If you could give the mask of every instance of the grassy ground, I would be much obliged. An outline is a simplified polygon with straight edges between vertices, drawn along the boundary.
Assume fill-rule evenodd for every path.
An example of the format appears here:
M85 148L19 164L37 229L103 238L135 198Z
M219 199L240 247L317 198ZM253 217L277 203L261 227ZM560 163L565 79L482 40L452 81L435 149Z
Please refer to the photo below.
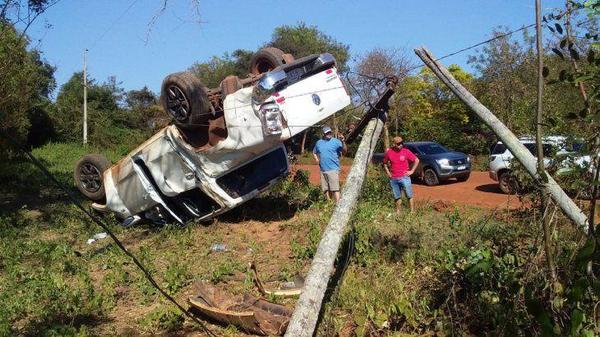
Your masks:
M538 227L528 225L530 212L487 211L438 203L419 205L416 214L394 215L386 180L371 171L353 221L353 235L346 239L338 268L347 268L339 286L330 295L318 335L329 336L412 334L470 335L474 334L513 335L540 333L541 325L527 312L526 303L529 297L547 298L547 291ZM4 165L0 173L3 179L0 221L0 335L92 336L97 335L196 335L200 330L161 298L130 261L108 238L88 245L85 240L102 230L85 218L54 188L26 162L15 161ZM106 218L120 238L151 270L161 285L181 303L194 294L200 281L208 281L234 295L247 292L257 295L248 272L248 262L256 262L263 279L272 287L306 272L333 207L301 176L281 182L275 189L210 223L192 223L185 227L169 226L161 227L145 226L123 229L112 218ZM34 151L62 181L72 186L71 169L79 156L88 151L76 145L54 144ZM567 267L583 237L561 221L555 225L559 265ZM232 327L210 326L224 336L244 335ZM211 245L222 242L228 248L223 252L212 252ZM592 328L593 319L587 315L579 330ZM561 268L561 276L573 279L571 269ZM108 153L112 160L119 158L124 150ZM353 255L347 255L348 241L353 242ZM294 300L284 300L283 304L293 307Z

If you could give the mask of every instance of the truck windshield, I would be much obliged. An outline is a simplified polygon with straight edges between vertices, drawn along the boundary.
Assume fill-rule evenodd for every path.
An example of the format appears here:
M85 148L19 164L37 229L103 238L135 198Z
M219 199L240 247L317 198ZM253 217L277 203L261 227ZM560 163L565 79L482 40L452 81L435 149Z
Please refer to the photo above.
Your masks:
M419 145L418 148L420 152L427 155L445 153L449 152L447 149L440 145L435 143L431 143L429 144Z

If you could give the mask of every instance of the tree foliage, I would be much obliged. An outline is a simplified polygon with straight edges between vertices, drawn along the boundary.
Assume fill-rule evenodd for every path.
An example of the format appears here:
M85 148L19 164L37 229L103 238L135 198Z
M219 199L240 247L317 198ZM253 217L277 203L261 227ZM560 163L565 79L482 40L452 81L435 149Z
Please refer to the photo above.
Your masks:
M34 130L39 135L29 137L31 124L44 119L50 104L49 97L55 86L54 73L55 69L43 60L40 53L35 50L27 51L29 40L19 37L19 33L10 25L0 25L0 84L0 128L9 131L23 141L29 138L33 140L42 133L48 130Z
M332 54L336 59L339 70L344 73L348 68L347 63L349 59L349 46L342 43L318 29L318 27L306 25L303 21L295 25L285 25L275 28L270 42L266 42L266 46L275 47L293 55L297 58L319 53L328 52Z
M190 69L202 82L205 85L210 88L218 87L220 83L226 76L233 75L243 78L247 77L249 73L250 61L253 54L251 51L243 50L239 49L234 51L231 55L227 53L220 57L214 55L210 60L203 62L198 62L192 65Z

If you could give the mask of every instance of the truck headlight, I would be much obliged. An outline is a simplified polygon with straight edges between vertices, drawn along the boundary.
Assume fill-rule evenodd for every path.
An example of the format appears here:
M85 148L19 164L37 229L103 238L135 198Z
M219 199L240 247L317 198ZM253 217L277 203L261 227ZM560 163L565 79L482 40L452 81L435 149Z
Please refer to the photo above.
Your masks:
M282 122L282 117L281 112L277 104L273 103L266 103L261 106L259 110L259 114L262 122L263 132L267 135L281 135L283 127Z
M436 160L437 163L442 166L448 166L449 164L449 160L447 159L440 159Z

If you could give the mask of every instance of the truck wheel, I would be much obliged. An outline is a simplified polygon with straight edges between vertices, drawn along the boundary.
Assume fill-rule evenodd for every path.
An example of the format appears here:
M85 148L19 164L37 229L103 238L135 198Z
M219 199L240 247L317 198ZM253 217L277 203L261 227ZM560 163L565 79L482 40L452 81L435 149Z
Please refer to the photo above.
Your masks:
M250 63L250 74L257 75L271 71L279 66L293 62L294 59L292 55L284 53L283 51L277 48L271 47L267 47L260 50L256 53L253 56Z
M427 186L434 186L439 184L439 180L437 175L435 171L431 168L428 168L424 171L423 176L423 180Z
M76 163L74 173L74 180L77 187L81 193L91 200L96 201L103 201L105 198L105 193L103 181L103 172L111 166L110 161L103 156L98 154L88 154L83 157Z
M467 175L459 176L457 177L457 181L460 182L464 182L468 180L470 176L470 174L465 174Z
M507 194L514 194L517 192L518 186L517 182L515 178L510 171L505 171L500 175L498 179L499 185L500 190L504 193Z
M168 75L164 80L162 84L160 101L163 108L174 120L176 125L183 127L193 127L198 124L206 123L207 117L213 115L214 111L209 100L206 88L196 76L190 72L181 72Z

